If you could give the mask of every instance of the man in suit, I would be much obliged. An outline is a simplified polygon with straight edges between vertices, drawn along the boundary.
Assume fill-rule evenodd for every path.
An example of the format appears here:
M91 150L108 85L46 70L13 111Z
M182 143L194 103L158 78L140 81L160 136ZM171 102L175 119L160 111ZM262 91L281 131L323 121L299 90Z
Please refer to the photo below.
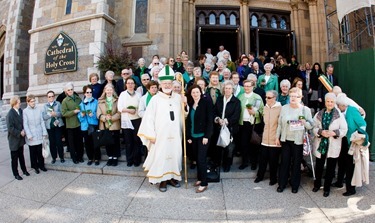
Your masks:
M338 81L337 77L333 75L334 70L334 66L332 64L328 64L326 68L326 73L324 74L328 80L329 81L331 82L332 86L336 86L338 85ZM325 96L328 91L321 82L319 82L318 91L318 101L320 102L321 106L320 106L321 108L324 107L323 100Z

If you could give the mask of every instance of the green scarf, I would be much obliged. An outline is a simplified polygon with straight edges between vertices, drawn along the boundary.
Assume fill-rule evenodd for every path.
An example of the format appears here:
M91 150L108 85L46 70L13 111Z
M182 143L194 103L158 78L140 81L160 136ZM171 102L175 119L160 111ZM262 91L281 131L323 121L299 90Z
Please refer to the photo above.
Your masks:
M146 107L147 107L150 101L153 96L148 92L147 91L146 103Z
M141 72L140 73L140 77L143 73L144 74L145 67L140 68Z
M106 100L107 110L111 110L112 112L112 108L113 102L112 101L112 97L106 97Z
M333 112L326 112L326 110L323 114L322 121L322 126L323 130L328 130L330 124L333 116ZM329 145L329 138L322 137L321 141L319 145L318 152L319 152L323 155L325 155L327 152Z

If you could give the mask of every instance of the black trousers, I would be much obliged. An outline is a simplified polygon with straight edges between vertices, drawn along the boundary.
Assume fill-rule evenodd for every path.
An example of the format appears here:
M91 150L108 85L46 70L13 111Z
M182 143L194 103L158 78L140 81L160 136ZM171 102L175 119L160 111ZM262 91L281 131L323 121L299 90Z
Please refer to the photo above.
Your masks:
M54 127L56 128L47 129L49 137L50 145L50 149L51 155L54 160L56 160L57 156L58 155L60 159L64 159L64 153L62 139L62 128L60 127Z
M24 173L25 172L27 171L25 163L24 154L24 147L22 146L18 148L19 149L15 151L11 151L11 163L12 171L14 176L18 176L19 175L18 170L18 162L20 163L21 169Z
M44 168L44 158L42 154L42 144L37 145L29 146L30 153L30 157L31 167L35 169Z
M346 153L345 158L345 173L346 177L345 180L346 188L347 192L354 192L356 191L355 186L352 186L351 183L353 177L355 166L355 165L353 162L353 156Z
M141 151L142 147L142 143L140 139L137 135L141 121L140 117L139 119L131 120L131 122L134 128L134 130L130 129L122 129L124 136L126 147L126 155L127 163L136 164L140 164L142 155Z
M277 182L277 172L279 164L279 159L281 151L281 148L277 147L274 147L262 146L261 150L261 154L259 164L259 168L257 174L257 178L263 179L267 168L267 164L269 164L270 177L270 181L273 182Z
M291 181L292 189L294 189L298 190L299 186L300 186L301 174L301 164L303 156L303 145L298 145L294 144L294 141L287 141L285 142L281 142L282 146L281 153L281 163L279 171L279 186L283 188L285 188L287 184L290 170L290 167L292 167L291 172Z
M84 144L86 152L88 159L93 161L96 160L100 160L101 158L101 154L100 147L95 147L93 142L93 138L92 135L88 135L88 131L83 131L81 132L84 140Z
M321 155L321 158L316 158L315 170L315 174L316 178L314 182L314 187L316 188L320 188L324 167L325 161L327 160L326 172L325 176L324 187L324 191L329 192L332 181L334 177L336 164L338 159L336 158L327 158L327 154L323 155Z
M251 165L256 165L258 164L259 150L259 146L257 145L251 144L250 141L254 126L249 122L243 122L243 124L240 128L241 142L241 146L242 164L244 165L248 165L250 161Z
M343 137L342 140L342 144L340 154L338 158L338 165L337 182L339 182L341 184L343 183L345 175L346 169L346 157L349 149L348 140L347 142L347 137Z
M195 154L197 154L197 175L198 181L201 181L201 186L206 186L208 185L207 180L207 155L208 147L209 143L208 143L205 145L202 144L203 137L198 137L200 138L192 138L192 150L193 148Z
M84 153L82 136L81 132L80 127L76 127L78 128L69 128L67 129L68 137L68 141L70 152L71 157L73 161L73 162L79 160L83 159L83 155Z
M112 158L116 157L120 157L121 156L120 145L120 130L112 130L110 131L112 135L114 140L114 144L106 146L106 150L108 157L112 157Z

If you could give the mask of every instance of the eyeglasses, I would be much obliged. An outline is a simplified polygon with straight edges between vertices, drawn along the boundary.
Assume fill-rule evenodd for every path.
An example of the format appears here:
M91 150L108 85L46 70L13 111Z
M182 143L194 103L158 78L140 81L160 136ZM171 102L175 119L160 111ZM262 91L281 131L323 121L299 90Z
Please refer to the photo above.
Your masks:
M90 92L86 92L86 94L92 94L91 90Z
M290 98L302 98L300 96L296 95L289 95Z
M271 99L275 97L268 97L267 95L266 99Z
M154 63L154 65L159 65L159 63Z
M177 58L175 59L180 60L182 58Z
M129 73L121 73L125 75L129 75Z
M48 96L48 98L52 98L56 96L53 95L52 96Z
M67 89L67 91L72 91L74 89Z
M151 79L146 78L148 79L142 79L142 81L147 81Z

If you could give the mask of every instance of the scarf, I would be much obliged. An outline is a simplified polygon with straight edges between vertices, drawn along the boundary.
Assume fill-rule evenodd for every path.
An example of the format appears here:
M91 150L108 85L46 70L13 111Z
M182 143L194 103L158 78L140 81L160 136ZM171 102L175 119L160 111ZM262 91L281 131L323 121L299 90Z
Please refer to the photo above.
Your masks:
M322 126L323 130L328 130L330 124L333 116L333 112L332 111L330 112L325 111L322 118ZM325 155L327 152L329 145L329 138L322 137L322 138L319 145L318 152L319 152L323 155Z
M144 74L145 67L140 68L141 72L140 71L140 76Z
M150 101L153 96L154 95L152 95L148 92L147 91L146 103L146 107L147 107Z
M112 111L112 104L113 106L112 98L114 97L106 97L106 99L107 111L110 111L108 110Z

